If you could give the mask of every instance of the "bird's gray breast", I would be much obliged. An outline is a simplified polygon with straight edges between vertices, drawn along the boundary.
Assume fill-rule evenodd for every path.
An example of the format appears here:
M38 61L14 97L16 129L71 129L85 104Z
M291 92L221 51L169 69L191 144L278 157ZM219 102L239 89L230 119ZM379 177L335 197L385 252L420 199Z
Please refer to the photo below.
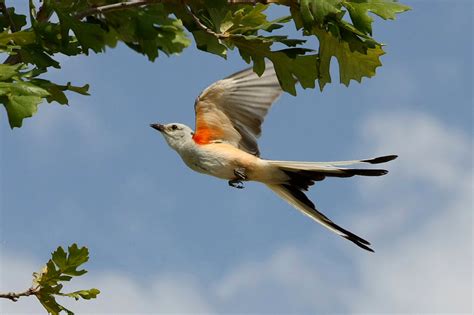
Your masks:
M200 148L190 148L187 150L180 152L181 157L184 162L188 167L197 172L206 174L221 178L229 178L231 173L228 161L224 158L211 152L207 152L207 150Z
M193 170L200 173L211 174L212 172L211 168L212 164L209 157L203 154L200 151L193 148L189 148L180 152L179 152L182 159L187 166Z

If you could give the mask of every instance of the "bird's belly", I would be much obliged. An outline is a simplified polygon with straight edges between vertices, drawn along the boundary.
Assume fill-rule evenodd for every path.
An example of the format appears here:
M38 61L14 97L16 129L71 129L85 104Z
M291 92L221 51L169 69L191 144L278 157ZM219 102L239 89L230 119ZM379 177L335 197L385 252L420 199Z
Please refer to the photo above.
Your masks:
M194 154L190 156L182 156L183 160L188 167L197 172L202 173L220 178L229 180L235 178L234 169L238 167L233 160L230 159L225 156L210 154L205 154L205 152L201 154Z
M263 182L268 183L279 183L287 179L287 176L282 172L278 170L273 166L255 156L227 144L210 144L199 147L194 147L192 151L181 154L181 156L186 165L197 172L228 180L239 179L235 173L236 170L244 173L246 180Z

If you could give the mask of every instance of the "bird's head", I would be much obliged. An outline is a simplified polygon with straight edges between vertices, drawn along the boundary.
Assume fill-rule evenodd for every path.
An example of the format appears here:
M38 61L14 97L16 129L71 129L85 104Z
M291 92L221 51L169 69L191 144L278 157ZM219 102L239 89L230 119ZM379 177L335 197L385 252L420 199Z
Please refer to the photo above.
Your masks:
M149 126L159 131L164 137L167 142L173 149L178 151L182 146L192 140L193 134L194 134L193 130L189 127L183 124L177 123L172 123L164 125L157 123L153 123Z

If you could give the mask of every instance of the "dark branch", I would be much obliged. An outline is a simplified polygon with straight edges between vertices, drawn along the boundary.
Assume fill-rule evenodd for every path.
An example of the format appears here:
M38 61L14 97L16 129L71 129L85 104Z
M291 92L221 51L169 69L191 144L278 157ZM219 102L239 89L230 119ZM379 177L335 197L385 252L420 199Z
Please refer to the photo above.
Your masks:
M81 19L87 16L109 12L128 9L130 8L151 5L159 3L166 2L166 0L130 0L132 1L121 2L97 7L93 7L86 10L77 14L75 18ZM223 34L217 33L210 29L202 23L198 17L185 5L187 12L193 19L197 26L208 33L218 38L227 38L228 36ZM229 3L248 3L263 2L261 1L255 1L239 2L239 0L230 0Z
M229 37L229 35L215 32L202 23L200 20L192 11L188 6L183 6L185 7L187 12L193 19L197 26L206 32L214 36L219 39L224 39Z
M37 21L42 22L46 22L50 17L52 13L52 10L48 9L47 10L46 4L43 4L39 10L37 16ZM14 32L20 31L20 30L14 23L11 17L8 13L4 0L0 0L0 11L6 16L9 21L11 31ZM16 53L18 54L8 56L6 60L5 59L4 64L16 64L22 61L19 53Z
M15 24L12 18L9 13L4 0L0 0L0 11L7 19L10 26L11 33L19 31L18 27Z
M19 29L15 24L10 14L9 13L4 0L0 0L0 12L7 18L10 28L11 33L19 31ZM11 55L7 57L7 59L3 62L6 64L15 64L20 62L21 61L21 57L17 54L15 55Z
M130 8L149 5L160 3L163 1L157 0L132 0L130 1L122 2L101 6L96 7L92 7L84 11L77 14L76 17L80 19L91 15L120 10L124 10Z
M27 290L22 292L17 293L13 292L5 293L0 293L0 298L4 298L9 299L14 302L16 302L19 298L23 296L27 296L36 295L39 290L39 287L32 287Z
M278 3L283 4L283 2L288 2L290 1L274 0L228 0L227 2L230 4L252 4L254 5L258 3L267 4L274 3Z
M76 17L80 19L91 15L114 11L123 10L134 7L145 6L169 1L170 2L174 2L170 0L131 0L129 1L122 2L96 7L92 7L84 11L77 14ZM254 5L258 3L266 4L275 3L284 4L288 5L291 1L291 0L235 0L228 0L228 4L250 4Z

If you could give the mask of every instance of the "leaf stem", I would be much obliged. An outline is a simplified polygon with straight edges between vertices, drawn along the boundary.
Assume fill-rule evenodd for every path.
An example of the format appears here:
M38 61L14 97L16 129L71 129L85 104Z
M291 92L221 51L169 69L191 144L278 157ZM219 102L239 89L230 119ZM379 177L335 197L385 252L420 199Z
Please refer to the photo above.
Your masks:
M25 296L27 296L36 295L39 290L40 287L39 286L35 287L31 287L28 289L22 292L14 293L16 292L0 293L0 298L4 298L9 299L14 302L18 301L19 298Z

